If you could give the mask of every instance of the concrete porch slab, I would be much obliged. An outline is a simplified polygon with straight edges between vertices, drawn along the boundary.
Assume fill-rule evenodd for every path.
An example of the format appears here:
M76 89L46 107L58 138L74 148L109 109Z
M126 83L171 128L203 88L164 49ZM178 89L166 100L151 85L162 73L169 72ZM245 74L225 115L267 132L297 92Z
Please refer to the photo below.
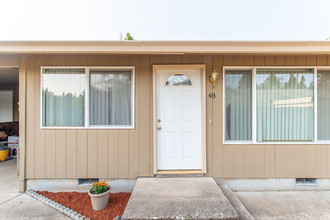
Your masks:
M209 177L202 177L198 178L138 178L130 199L123 215L122 219L126 220L131 219L238 219L238 215L213 179Z

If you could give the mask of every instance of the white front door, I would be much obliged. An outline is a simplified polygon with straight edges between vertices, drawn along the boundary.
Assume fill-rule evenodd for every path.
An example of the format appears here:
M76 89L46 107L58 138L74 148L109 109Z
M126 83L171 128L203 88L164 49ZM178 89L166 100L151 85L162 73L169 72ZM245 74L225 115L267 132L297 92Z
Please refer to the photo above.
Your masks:
M201 76L202 78L201 70L157 70L156 74L157 108L157 170L191 170L202 169L202 117Z

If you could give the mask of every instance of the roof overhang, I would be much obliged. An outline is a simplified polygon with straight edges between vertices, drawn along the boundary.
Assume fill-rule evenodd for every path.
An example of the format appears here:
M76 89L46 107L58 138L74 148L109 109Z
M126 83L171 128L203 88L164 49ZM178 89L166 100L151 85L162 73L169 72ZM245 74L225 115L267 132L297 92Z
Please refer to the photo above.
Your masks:
M119 54L330 54L330 41L0 41L0 53L5 54L61 54L65 53L84 54L100 54L104 53Z

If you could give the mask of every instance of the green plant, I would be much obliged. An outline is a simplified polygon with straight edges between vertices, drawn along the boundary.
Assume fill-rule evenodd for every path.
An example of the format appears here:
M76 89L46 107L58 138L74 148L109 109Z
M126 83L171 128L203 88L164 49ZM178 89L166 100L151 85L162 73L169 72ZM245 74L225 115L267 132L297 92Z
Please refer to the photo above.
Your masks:
M131 33L127 33L126 36L125 40L134 40L134 38L129 34Z
M104 182L96 182L98 183L93 183L92 186L92 193L97 194L103 193L104 192L108 190L108 188L111 188Z

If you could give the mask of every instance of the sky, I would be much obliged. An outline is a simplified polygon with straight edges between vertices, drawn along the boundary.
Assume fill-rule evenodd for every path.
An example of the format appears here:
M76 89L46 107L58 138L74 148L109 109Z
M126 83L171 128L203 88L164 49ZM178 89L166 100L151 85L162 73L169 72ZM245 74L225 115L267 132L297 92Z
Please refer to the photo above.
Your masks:
M227 40L268 41L275 40L279 41L288 40L324 40L330 36L330 0L54 0L0 0L0 40L31 40L35 41L50 40L119 40L122 32L124 36L128 31L137 40Z

